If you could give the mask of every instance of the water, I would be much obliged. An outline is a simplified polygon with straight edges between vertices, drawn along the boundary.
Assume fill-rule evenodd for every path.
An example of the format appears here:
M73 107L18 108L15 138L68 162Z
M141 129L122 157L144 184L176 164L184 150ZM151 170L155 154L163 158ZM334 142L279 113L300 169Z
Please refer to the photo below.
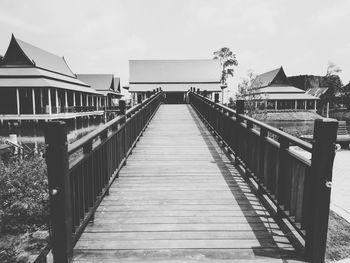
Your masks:
M17 138L18 144L29 147L31 149L36 149L41 147L45 143L44 134L44 130L43 123L25 122L18 126L9 126L5 124L0 126L0 142L8 139L10 134L16 134ZM101 120L94 120L92 124L92 122L86 122L80 126L84 127L74 128L77 126L70 122L67 122L68 131L67 138L69 143L71 143L91 132L99 127L104 124Z
M314 134L313 133L314 125L314 121L273 121L269 120L271 121L263 121L266 123L276 128L281 128L286 132L291 134L295 136L306 135Z

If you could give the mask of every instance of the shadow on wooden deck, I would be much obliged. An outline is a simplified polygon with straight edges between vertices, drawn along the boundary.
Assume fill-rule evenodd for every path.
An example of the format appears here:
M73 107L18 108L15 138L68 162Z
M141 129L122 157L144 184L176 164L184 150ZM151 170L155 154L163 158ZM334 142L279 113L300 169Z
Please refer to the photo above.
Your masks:
M256 256L288 260L285 262L295 261L303 261L302 251L300 249L300 245L293 234L287 229L283 223L281 224L280 219L272 215L264 206L259 197L250 184L249 180L245 179L244 176L237 169L234 165L234 159L228 154L224 150L215 139L215 135L211 134L200 118L191 107L190 112L209 150L230 190L235 200L237 200L243 214L260 244L260 246L251 248Z

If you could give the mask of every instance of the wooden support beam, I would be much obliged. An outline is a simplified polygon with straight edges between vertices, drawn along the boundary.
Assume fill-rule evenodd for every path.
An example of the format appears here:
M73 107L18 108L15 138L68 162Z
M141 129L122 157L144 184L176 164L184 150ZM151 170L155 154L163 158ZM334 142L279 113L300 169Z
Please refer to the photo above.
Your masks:
M48 88L48 97L49 111L50 116L52 113L52 109L51 94L51 90L52 89Z
M306 233L305 252L307 260L313 263L320 262L324 262L325 256L327 237L329 212L332 181L332 175L333 163L335 155L335 145L337 133L338 123L335 119L316 119L314 127L314 140L312 152L311 167L311 172L308 196L309 194L309 201L307 204L307 208L308 214L307 218Z
M65 106L67 109L68 105L68 97L67 90L65 90Z
M36 106L35 99L35 89L34 88L30 89L32 90L32 105L33 115L37 114L36 113L36 111L35 104Z
M20 89L16 88L16 94L17 108L17 115L20 115L20 103L19 90Z
M55 92L55 105L57 109L57 112L55 113L59 113L58 110L59 105L58 94L58 90L56 87Z
M76 93L77 92L73 91L73 105L75 108L76 104Z
M52 229L52 235L51 239L53 251L53 258L54 262L69 263L72 256L72 220L71 195L68 158L67 127L64 122L48 122L45 128L45 143L47 144L46 157L48 180L49 187L50 213Z

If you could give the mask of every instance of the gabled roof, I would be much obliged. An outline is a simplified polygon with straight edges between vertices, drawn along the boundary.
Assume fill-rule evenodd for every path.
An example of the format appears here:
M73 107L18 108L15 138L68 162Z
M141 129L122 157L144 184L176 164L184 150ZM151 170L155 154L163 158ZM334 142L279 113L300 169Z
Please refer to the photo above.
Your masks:
M114 83L113 85L114 78L113 74L77 74L77 78L84 82L88 84L94 89L100 91L113 90L114 88Z
M321 88L317 87L315 88L311 88L306 91L305 94L308 94L316 97L319 98L324 94L327 92L328 88L325 87Z
M15 59L24 60L30 65L41 68L61 74L76 78L75 76L65 61L64 57L60 57L30 44L17 38L13 34L11 40L11 41L4 57L3 66L19 65Z
M274 70L258 75L256 77L253 82L252 87L255 88L260 88L269 86L275 84L281 84L290 85L290 84L282 67L281 67Z
M114 89L115 91L120 93L121 92L120 83L120 78L118 77L114 77Z
M77 74L78 79L85 83L90 84L91 88L106 96L111 93L113 96L122 96L120 93L120 80L119 78L115 78L113 74ZM115 89L119 87L119 90Z
M130 60L129 63L130 84L143 83L143 84L152 83L220 83L221 72L221 68L219 60L207 59L203 59L199 60Z

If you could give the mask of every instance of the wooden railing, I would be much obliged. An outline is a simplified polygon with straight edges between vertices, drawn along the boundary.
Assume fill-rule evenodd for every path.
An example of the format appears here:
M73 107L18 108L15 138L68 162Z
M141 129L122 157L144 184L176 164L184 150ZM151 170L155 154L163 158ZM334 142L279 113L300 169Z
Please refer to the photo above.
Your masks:
M237 111L216 103L196 93L190 92L189 97L192 105L206 123L234 156L236 164L244 168L246 179L257 185L258 193L268 202L275 211L278 219L286 218L302 238L306 260L313 262L324 262L327 234L333 161L335 154L335 143L338 124L336 120L328 119L324 120L320 119L315 121L313 144L305 142L282 131L243 114L244 110L244 101L237 101Z
M107 123L98 129L70 145L67 142L67 128L65 122L54 122L48 123L45 131L46 153L46 160L48 172L51 222L52 230L52 236L51 240L54 262L64 263L69 262L73 248L87 225L94 217L94 213L105 195L109 195L109 188L116 177L122 166L126 164L126 160L141 135L162 101L163 96L160 92L153 95L141 104L130 109L123 115Z

